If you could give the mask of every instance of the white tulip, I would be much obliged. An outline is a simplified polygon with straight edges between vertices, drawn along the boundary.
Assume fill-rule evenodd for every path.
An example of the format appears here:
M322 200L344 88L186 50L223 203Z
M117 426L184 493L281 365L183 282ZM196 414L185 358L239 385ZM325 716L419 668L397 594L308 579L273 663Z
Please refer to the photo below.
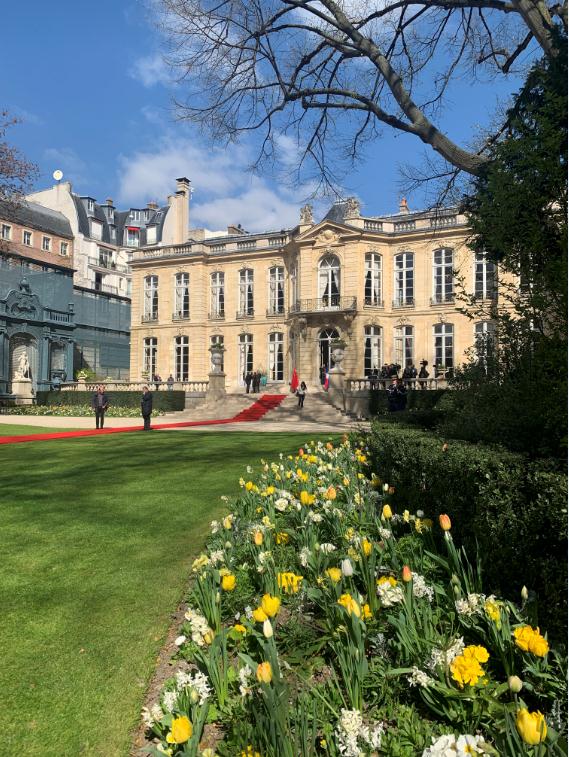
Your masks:
M353 568L351 562L347 557L346 559L342 560L341 567L342 572L343 576L348 577L352 576L353 574Z
M273 628L271 623L268 619L264 621L263 626L263 633L265 637L265 638L270 639L273 635Z

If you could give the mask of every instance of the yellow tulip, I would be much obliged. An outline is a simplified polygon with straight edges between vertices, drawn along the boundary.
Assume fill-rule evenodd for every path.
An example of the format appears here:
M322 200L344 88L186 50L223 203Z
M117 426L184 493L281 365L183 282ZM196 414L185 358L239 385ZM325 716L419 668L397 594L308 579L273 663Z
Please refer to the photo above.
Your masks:
M309 506L313 504L315 500L315 495L310 495L307 491L303 490L300 494L300 500L301 504L305 506Z
M222 576L221 586L224 591L234 591L236 584L236 577L232 574Z
M254 544L257 546L261 546L263 542L263 534L261 531L257 530L258 531L255 531L253 536Z
M524 651L528 651L540 657L545 656L549 650L549 646L547 641L540 633L539 628L534 630L531 626L527 625L514 629L513 634L515 638L515 642L518 647Z
M241 624L236 624L233 626L233 630L241 634L246 634L247 630L245 626Z
M369 604L365 603L362 607L362 616L364 620L368 620L368 619L372 618L372 613Z
M334 486L329 486L324 495L326 499L331 500L335 500L337 496L337 494L336 490Z
M521 737L526 744L532 745L536 745L545 740L547 733L547 725L544 716L538 711L530 713L526 708L519 710L516 717L516 727Z
M363 538L361 544L362 550L364 555L367 556L371 555L372 549L372 544L367 538Z
M252 490L254 486L253 482L249 481L247 481L245 485L245 489L248 491L250 491Z
M402 580L407 583L411 581L412 579L412 574L411 570L408 565L404 565L402 571Z
M266 494L269 495L273 495L275 491L275 487L271 485L266 488Z
M389 504L385 504L383 507L382 511L383 519L388 520L392 518L392 510Z
M261 603L261 607L264 612L268 617L272 617L276 616L280 608L281 601L278 597L272 596L267 593L262 598Z
M172 743L180 744L189 740L192 736L193 728L189 719L185 716L181 716L181 717L173 719L170 732L167 737L167 742Z
M356 600L352 598L352 596L348 593L342 594L337 603L341 605L346 609L348 613L353 614L359 618L361 613L359 605Z
M259 664L257 668L256 674L257 680L261 683L269 684L272 680L272 670L270 662L266 661Z
M337 583L341 580L342 576L342 571L338 568L332 567L325 571L326 574L330 579L333 583Z
M264 610L260 607L257 607L252 613L254 620L261 623L268 619L268 617Z
M277 545L283 544L287 544L289 541L289 535L285 532L278 532L275 537L275 542L276 540Z

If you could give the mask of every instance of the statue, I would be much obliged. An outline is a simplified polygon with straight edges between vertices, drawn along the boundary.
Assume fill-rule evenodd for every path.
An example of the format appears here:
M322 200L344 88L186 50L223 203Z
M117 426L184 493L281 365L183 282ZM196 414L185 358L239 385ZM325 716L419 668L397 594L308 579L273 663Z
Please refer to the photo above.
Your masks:
M30 379L30 366L28 358L27 352L25 349L21 354L18 361L18 367L15 376L15 380Z
M301 208L300 213L300 223L303 224L311 225L314 223L313 216L313 205L307 204Z
M346 200L346 218L360 218L360 203L355 197L351 197Z

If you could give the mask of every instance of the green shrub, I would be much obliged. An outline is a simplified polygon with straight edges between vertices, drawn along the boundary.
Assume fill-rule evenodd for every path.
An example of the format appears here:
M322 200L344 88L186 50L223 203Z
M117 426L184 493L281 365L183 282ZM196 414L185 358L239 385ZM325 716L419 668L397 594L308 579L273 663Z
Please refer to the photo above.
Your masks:
M90 405L22 405L18 406L12 406L3 410L1 414L8 415L21 415L42 417L46 416L55 417L94 417L94 412ZM115 418L141 418L141 413L140 407L126 407L118 405L111 405L106 413L106 417ZM152 414L153 418L164 414L164 411L154 408Z
M36 397L37 405L60 406L90 406L93 394L91 391L38 391ZM153 393L153 406L155 410L167 412L183 410L185 406L185 391L161 391ZM118 406L125 408L135 408L140 411L141 392L135 391L116 391L112 390L107 392L111 407Z
M374 423L369 438L372 468L382 479L395 487L394 502L398 507L424 511L427 517L448 512L453 522L453 531L468 550L477 546L488 584L510 598L518 598L523 585L536 592L540 598L539 621L559 638L566 628L567 478L554 470L546 461L528 462L524 457L499 448L451 440L445 449L441 437L418 430Z
M371 390L370 395L370 414L373 418L378 416L385 422L397 424L418 426L431 429L437 427L442 421L444 417L443 407L445 394L448 394L447 390L437 389L439 390L408 390L406 411L390 412L388 402L388 392L384 390Z

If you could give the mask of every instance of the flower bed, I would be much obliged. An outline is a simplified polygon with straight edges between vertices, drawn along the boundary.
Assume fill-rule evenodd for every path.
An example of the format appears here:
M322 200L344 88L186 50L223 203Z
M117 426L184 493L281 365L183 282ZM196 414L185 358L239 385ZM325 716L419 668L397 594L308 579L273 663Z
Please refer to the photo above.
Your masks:
M484 589L480 570L453 541L450 518L442 513L436 525L422 513L392 513L393 489L369 472L366 453L347 442L335 448L330 444L309 445L296 456L264 464L258 475L240 481L243 492L223 522L214 522L207 550L193 563L194 576L183 627L177 640L177 675L166 684L158 702L142 713L153 743L146 753L208 757L276 757L406 755L498 754L504 756L562 754L566 731L565 663L533 622L526 589L521 587L520 604L500 599Z
M94 416L94 412L90 405L54 405L50 406L42 405L23 405L8 407L3 409L1 414L9 415L45 416L60 417L81 417ZM125 418L141 418L141 414L140 407L128 407L111 405L106 412L106 417ZM155 410L151 413L153 417L164 415L164 411Z

